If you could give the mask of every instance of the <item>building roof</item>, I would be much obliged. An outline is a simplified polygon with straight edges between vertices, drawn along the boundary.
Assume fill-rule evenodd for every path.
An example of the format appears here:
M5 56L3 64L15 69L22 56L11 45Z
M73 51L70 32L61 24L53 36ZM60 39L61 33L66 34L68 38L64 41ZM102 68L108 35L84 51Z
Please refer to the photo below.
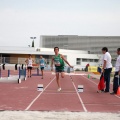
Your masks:
M54 55L54 51L53 48L45 48L31 47L24 47L10 46L0 46L0 53L3 54L31 54L40 55L38 54L47 55ZM69 53L74 54L88 54L88 51L78 50L70 50L60 49L60 52L65 55Z

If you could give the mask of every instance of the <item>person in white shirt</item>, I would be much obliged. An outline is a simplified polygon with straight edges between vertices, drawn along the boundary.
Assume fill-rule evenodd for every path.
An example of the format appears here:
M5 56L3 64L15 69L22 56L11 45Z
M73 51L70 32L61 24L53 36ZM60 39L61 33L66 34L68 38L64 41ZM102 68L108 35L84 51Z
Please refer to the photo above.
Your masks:
M28 76L29 77L31 77L31 71L33 66L32 65L34 61L33 60L30 54L29 57L25 62L27 63Z
M109 52L108 53L108 48L107 47L103 47L102 50L103 55L104 53L103 60L103 66L102 71L104 75L104 78L106 83L106 87L104 91L105 92L109 92L110 86L110 74L112 70L111 56Z
M114 79L113 79L113 92L109 94L116 94L117 93L118 86L120 85L120 48L117 49L117 55L118 55L117 60L116 60L116 65L115 65L115 74L114 74ZM118 79L118 75L119 75L119 79ZM119 81L118 81L119 80ZM118 84L119 83L119 84Z

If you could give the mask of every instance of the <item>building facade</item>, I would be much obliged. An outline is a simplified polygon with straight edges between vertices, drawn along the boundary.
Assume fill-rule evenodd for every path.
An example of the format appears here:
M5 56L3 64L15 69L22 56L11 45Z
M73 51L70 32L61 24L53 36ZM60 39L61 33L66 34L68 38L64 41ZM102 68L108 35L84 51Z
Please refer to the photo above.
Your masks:
M69 35L63 35L53 36L49 36L45 35L47 36L40 36L40 47L50 48L54 48L53 47L57 46L62 49L79 50L85 50L92 54L101 54L101 49L104 47L108 47L109 51L112 56L113 59L116 58L116 51L118 47L119 49L120 45L120 36L85 36Z
M35 64L39 64L39 58L41 54L46 60L48 65L50 66L51 64L51 58L54 56L55 52L54 54L54 49L52 48L40 48L36 47L38 48L32 47L0 47L0 64L25 64L25 60L27 59L29 54L33 54L32 55L33 60L34 58ZM99 58L97 54L88 54L88 51L78 50L70 50L60 49L60 51L59 52L64 55L67 60L68 60L70 64L77 67L78 68L85 68L86 64L88 64L88 63L92 66L98 66L99 62Z

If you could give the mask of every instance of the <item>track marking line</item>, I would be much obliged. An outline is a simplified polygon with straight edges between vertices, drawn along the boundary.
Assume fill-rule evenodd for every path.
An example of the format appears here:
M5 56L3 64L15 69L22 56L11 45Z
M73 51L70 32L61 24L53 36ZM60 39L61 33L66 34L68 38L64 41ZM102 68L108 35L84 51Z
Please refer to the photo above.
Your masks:
M99 104L101 103L97 104L90 104L92 103L88 104L86 102L86 105L98 105L102 106L100 105L106 106L110 106L108 105L113 106L120 106L120 104L101 104L103 103Z
M52 92L54 93L43 93L46 94L57 94L57 95L61 94L67 94L65 95L69 94L67 95L72 94L77 94L75 93L63 93L59 92L60 93L58 94L58 92Z
M26 110L26 111L30 109L30 108L34 103L42 94L53 81L54 81L55 77L54 76L53 80L51 80L49 84L46 86L42 92L38 94L38 96L34 99L33 100L28 106L25 110Z
M100 103L102 102L96 103L86 103L88 102L84 103L86 104L90 105L88 104L93 105L101 105L99 104L106 105L120 105L120 103Z
M70 75L71 80L76 92L80 102L84 110L84 112L87 112L87 110L84 104L82 99L79 94L75 85L71 76Z
M116 97L120 99L120 96L115 95Z
M70 90L70 91L62 89L59 93L76 93L76 91L74 90ZM56 90L46 90L46 92L51 93L49 92L53 93L51 92L55 93ZM57 91L57 93L58 93L58 92Z
M86 75L88 74L78 73L68 73L66 72L63 74L68 75ZM57 73L53 72L50 74L54 75Z
M99 85L93 81L89 79L84 76L81 77L83 77L96 85ZM115 96L120 99L120 96L114 95Z

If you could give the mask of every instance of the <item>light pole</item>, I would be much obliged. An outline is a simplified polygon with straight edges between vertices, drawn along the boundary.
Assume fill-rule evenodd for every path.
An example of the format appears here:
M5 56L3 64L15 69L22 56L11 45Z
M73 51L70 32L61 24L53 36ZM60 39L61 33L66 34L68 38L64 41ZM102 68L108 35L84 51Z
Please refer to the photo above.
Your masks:
M34 46L34 40L37 38L35 37L31 37L29 38L33 40L32 45L33 48Z

